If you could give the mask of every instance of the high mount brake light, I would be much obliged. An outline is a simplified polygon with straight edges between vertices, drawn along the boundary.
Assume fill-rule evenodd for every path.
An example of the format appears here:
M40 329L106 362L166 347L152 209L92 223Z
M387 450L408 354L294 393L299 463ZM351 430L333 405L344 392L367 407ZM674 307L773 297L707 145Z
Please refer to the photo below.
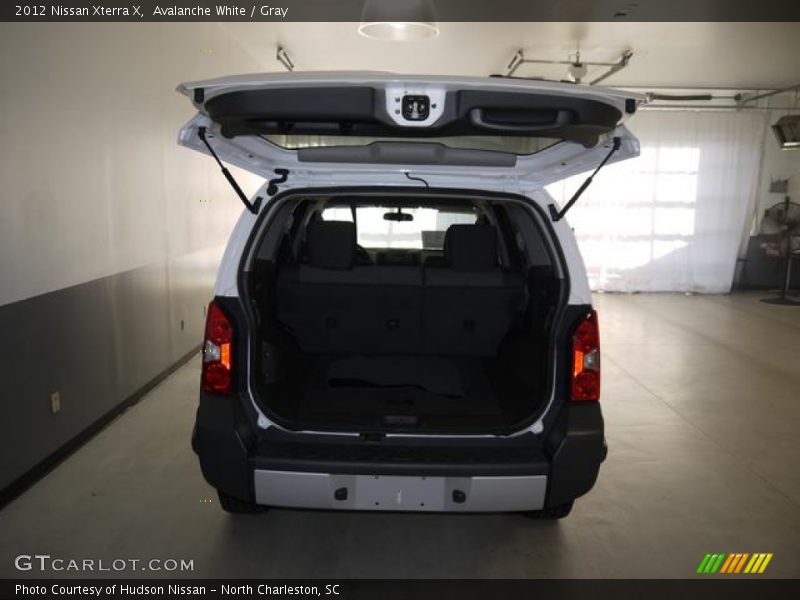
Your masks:
M591 310L579 324L572 336L572 349L573 359L571 381L571 400L576 401L598 401L600 397L600 345L598 320L596 311Z
M220 308L212 301L209 305L208 309L203 350L202 375L201 379L202 389L206 392L230 394L233 390L232 361L232 341L233 333L230 321Z

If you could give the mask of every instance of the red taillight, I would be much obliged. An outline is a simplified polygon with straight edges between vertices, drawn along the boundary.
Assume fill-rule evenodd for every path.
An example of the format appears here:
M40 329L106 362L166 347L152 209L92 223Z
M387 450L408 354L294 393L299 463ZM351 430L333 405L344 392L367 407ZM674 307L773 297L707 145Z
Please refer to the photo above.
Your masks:
M573 358L571 385L571 397L573 401L598 401L600 397L600 346L597 314L593 309L586 316L574 332L572 340Z
M232 350L232 328L229 320L219 307L214 302L210 302L208 309L204 342L203 346L202 389L207 392L231 394L233 390L232 364L231 360Z

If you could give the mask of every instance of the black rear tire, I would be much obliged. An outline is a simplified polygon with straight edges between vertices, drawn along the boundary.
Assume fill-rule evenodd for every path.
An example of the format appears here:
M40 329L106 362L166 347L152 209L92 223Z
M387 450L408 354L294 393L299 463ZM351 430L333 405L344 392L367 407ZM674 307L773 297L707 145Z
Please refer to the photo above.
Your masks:
M238 498L228 495L223 492L218 490L218 494L220 505L226 512L233 514L255 514L267 512L268 507L256 504L257 503L242 500Z
M564 518L569 515L573 507L574 501L569 501L569 502L552 507L548 507L537 511L527 511L523 513L524 516L531 519L544 520L555 520Z

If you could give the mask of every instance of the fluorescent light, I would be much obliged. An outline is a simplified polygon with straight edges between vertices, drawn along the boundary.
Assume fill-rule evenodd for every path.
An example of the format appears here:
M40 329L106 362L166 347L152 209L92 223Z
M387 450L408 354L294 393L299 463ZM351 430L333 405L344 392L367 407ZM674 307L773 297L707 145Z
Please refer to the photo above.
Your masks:
M439 32L438 28L435 23L423 22L368 22L366 23L361 23L358 30L361 35L373 39L397 41L412 41L432 38L437 36Z

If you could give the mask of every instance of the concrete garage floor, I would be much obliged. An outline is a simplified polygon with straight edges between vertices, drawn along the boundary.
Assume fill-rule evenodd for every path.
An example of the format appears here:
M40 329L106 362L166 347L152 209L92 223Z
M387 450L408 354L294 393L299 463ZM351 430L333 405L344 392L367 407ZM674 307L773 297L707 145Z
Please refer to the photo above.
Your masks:
M190 362L0 514L0 577L17 577L12 558L19 554L43 553L65 558L193 558L195 571L187 574L202 577L690 577L706 552L774 552L765 576L800 577L800 309L759 304L762 294L725 296L598 295L603 341L603 401L610 452L594 491L578 502L571 516L556 524L535 522L513 515L434 515L320 512L279 510L253 517L232 517L222 512L211 489L204 482L188 444L196 401L199 359Z

